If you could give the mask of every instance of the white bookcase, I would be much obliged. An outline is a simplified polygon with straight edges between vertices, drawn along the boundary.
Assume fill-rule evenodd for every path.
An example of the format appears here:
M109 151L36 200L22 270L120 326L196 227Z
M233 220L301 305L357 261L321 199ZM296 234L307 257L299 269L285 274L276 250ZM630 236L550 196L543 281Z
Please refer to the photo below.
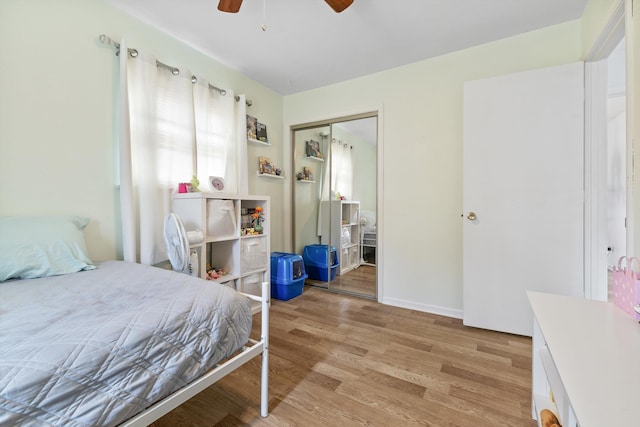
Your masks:
M361 262L360 209L360 201L353 201L336 200L321 202L321 244L335 246L339 263L338 274L344 274L360 266Z
M175 194L172 201L172 211L181 217L187 232L201 230L204 235L204 242L192 245L191 249L197 251L199 262L199 276L207 280L207 266L223 270L225 274L216 279L210 279L223 285L231 287L241 292L256 295L261 295L261 282L270 281L270 196L237 195L218 193L198 192ZM248 225L243 220L246 211L257 207L263 208L262 234L247 234ZM261 310L258 303L254 307L254 312Z

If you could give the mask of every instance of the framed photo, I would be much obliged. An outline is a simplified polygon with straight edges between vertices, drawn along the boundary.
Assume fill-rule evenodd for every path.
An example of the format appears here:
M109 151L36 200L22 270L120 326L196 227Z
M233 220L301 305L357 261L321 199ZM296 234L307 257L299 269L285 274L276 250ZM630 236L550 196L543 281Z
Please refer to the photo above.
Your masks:
M306 142L306 148L305 152L306 156L311 157L319 158L323 158L323 156L320 150L320 143L317 141L313 140L309 140L307 141Z
M267 129L266 125L258 122L256 126L256 135L257 135L256 139L263 142L268 143Z
M257 139L257 119L254 117L248 115L246 116L247 126L247 137L250 139Z
M258 158L259 164L259 173L262 174L275 174L275 169L271 163L270 159L266 157L260 157Z

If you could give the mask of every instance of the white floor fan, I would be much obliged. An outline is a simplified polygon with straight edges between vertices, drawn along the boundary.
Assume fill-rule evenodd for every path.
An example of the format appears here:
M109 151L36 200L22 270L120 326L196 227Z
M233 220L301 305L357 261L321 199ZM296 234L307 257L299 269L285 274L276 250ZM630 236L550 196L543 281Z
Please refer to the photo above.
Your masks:
M190 251L190 244L189 237L179 216L174 213L169 213L165 218L163 235L166 252L172 267L174 271L178 271L198 277L198 261L197 250Z
M364 253L364 241L365 227L366 227L368 223L368 219L366 217L362 216L360 218L360 256L361 254L360 264L365 264Z

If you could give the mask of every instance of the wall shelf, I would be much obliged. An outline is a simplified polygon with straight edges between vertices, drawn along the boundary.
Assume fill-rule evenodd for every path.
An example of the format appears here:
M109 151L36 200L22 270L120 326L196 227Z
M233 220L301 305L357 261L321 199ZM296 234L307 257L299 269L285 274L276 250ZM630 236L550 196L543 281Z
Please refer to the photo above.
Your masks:
M316 183L316 181L314 180L307 180L303 179L301 180L297 180L297 182L302 183Z
M319 162L323 162L326 161L322 158L313 156L307 156L305 155L304 157L305 159Z
M271 144L267 142L266 142L251 138L247 138L248 142L259 145L270 146L271 146Z
M262 177L278 179L284 179L284 176L280 175L270 174L262 174L258 172L257 171L257 176Z

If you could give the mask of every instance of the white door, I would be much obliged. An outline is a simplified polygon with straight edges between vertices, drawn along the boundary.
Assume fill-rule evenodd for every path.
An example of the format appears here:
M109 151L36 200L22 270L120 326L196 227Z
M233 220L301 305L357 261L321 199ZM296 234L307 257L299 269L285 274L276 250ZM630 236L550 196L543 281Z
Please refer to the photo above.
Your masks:
M465 325L531 336L533 317L526 295L527 290L578 296L583 296L583 116L583 63L577 63L468 82L464 85L463 204L463 317Z

